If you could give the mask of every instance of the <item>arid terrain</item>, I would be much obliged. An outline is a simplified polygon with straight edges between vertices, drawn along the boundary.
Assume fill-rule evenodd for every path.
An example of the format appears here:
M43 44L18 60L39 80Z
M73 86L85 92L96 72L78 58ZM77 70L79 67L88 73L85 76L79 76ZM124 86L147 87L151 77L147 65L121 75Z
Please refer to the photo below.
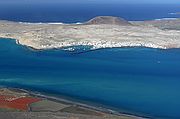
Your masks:
M94 49L103 48L134 46L140 46L165 49L170 48L180 48L180 19L172 20L163 20L147 21L143 21L129 22L123 19L115 17L104 16L100 16L92 19L90 21L80 24L44 23L22 23L6 21L0 21L0 37L5 38L9 38L16 39L18 43L31 47L35 49L45 49L60 48L69 46L80 45L88 45L93 46Z

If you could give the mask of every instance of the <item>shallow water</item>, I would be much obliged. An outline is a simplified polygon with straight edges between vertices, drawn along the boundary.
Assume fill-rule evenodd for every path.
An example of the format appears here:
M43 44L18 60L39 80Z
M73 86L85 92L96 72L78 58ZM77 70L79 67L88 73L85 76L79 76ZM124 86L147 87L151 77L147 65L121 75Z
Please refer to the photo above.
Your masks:
M180 49L175 49L165 50L146 48L117 48L96 50L94 51L82 53L70 52L62 50L56 50L34 51L22 46L15 44L15 40L6 40L0 39L0 85L9 87L24 88L30 90L53 94L57 96L64 96L94 104L97 104L114 109L117 111L157 118L163 118L180 119L180 92L179 94L180 86Z

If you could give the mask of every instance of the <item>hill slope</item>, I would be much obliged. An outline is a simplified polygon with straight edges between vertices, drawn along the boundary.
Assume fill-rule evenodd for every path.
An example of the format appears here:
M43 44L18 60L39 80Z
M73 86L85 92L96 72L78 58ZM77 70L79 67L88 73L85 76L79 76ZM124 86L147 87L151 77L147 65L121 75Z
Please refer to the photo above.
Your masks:
M119 17L105 16L100 16L96 17L92 19L85 23L86 24L90 25L93 24L104 24L119 25L131 25L131 23L130 23L124 19L123 19Z

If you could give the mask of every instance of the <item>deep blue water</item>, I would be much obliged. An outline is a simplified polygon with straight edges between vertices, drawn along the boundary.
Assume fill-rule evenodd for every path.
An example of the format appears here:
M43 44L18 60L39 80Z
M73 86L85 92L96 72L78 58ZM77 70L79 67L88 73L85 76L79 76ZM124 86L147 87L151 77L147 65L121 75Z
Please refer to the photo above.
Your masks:
M59 50L34 51L20 45L16 45L14 40L4 40L0 39L0 85L19 88L23 88L35 91L54 94L57 96L64 96L79 100L84 100L89 103L103 105L121 112L136 114L155 118L159 118L180 119L180 91L180 49L175 49L165 50L134 47L136 48L117 48L96 50L94 51L82 53L78 53Z
M18 45L17 46L13 40L0 40L0 85L4 86L22 88L52 94L56 96L60 96L101 106L106 106L117 111L157 118L169 118L180 119L180 92L180 49L163 50L144 48L123 48L103 49L90 52L80 53L75 53L59 50L34 51L22 46ZM0 19L13 21L26 22L56 22L73 23L86 21L96 16L108 15L113 16L118 16L130 20L148 20L164 18L180 18L180 15L173 15L168 13L180 12L180 5L176 4L147 4L135 5L113 4L49 4L0 4ZM78 49L79 52L82 49Z
M126 4L85 4L82 3L80 4L74 3L76 4L69 4L71 3L65 4L51 4L47 4L43 3L45 4L0 4L0 19L8 20L12 21L31 22L61 22L68 23L83 22L88 20L96 16L108 15L112 16L116 16L124 18L128 20L148 20L164 18L180 18L180 15L173 15L168 13L172 13L179 12L180 10L180 4L134 4L130 5Z

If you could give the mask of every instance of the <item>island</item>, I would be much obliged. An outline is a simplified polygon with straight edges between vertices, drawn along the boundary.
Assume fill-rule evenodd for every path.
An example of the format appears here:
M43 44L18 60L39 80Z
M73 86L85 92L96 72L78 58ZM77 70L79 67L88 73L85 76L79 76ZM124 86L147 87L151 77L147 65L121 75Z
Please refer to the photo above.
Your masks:
M141 21L127 21L123 19L118 17L106 16L98 16L84 23L73 24L53 23L32 23L16 22L0 20L0 38L7 38L16 39L17 43L23 45L39 50L48 49L69 47L70 46L74 46L85 45L92 46L92 49L106 48L119 47L132 47L141 46L145 47L165 49L172 48L180 48L180 19L170 20L171 19L163 20Z

